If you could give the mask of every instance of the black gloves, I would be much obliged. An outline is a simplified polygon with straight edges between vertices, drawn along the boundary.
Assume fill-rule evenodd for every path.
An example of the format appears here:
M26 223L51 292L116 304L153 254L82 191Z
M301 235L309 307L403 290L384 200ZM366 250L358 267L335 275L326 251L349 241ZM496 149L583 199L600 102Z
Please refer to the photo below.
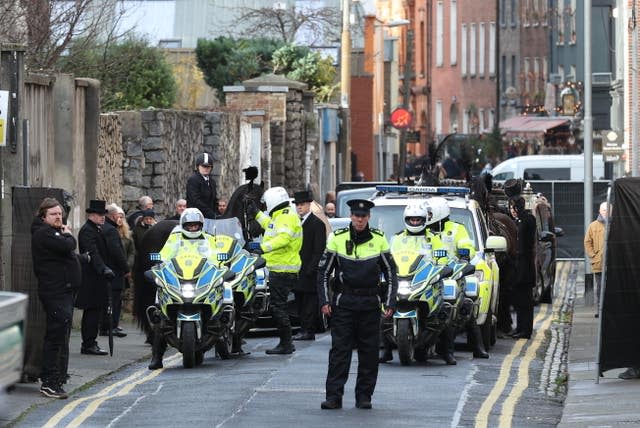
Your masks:
M265 252L261 249L260 244L259 242L249 242L247 245L248 250L252 253L255 254L259 255L264 253Z
M256 255L260 255L264 254L264 251L260 248L258 248L251 251L251 252Z
M90 254L89 252L85 252L85 253L78 254L77 257L80 263L83 264L89 264L91 260Z
M246 203L246 212L249 217L254 218L258 214L259 210L257 206L254 201L249 199Z
M115 274L111 269L107 267L103 272L102 274L105 279L109 281L113 280L115 278Z

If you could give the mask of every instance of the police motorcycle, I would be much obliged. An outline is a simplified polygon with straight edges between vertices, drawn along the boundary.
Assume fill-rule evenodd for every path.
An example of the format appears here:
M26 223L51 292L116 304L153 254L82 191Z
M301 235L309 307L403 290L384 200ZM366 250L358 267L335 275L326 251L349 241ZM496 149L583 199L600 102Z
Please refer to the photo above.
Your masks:
M241 349L241 345L243 338L261 315L268 309L268 294L266 288L266 261L261 257L251 253L244 249L245 243L240 222L235 217L231 218L215 220L205 219L204 230L215 238L215 254L213 262L219 267L225 266L235 274L235 278L224 282L224 298L225 310L233 308L233 321L226 335L216 342L215 348L221 359L228 359L232 353L244 354Z
M387 341L397 346L400 360L402 365L410 365L413 360L420 361L425 361L430 349L437 343L440 333L451 323L454 310L453 305L444 299L443 290L443 280L453 273L449 266L442 264L437 264L437 260L433 259L430 246L422 236L395 236L391 250L392 255L397 267L398 284L397 299L397 308L392 318L393 322L393 329L386 328L384 334Z
M448 259L445 265L450 268L452 272L450 276L443 280L443 297L446 302L452 305L452 325L457 332L464 327L472 320L476 321L479 309L478 290L478 278L474 275L476 268L469 261L469 249L458 249L458 256L450 255L446 249L434 250L434 259Z

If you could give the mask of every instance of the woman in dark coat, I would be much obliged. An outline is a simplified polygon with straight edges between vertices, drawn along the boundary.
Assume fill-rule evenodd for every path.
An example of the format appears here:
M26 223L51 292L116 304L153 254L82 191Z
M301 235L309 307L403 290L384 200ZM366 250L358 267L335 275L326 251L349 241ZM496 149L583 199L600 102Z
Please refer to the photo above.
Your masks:
M62 386L66 381L68 362L68 342L73 316L73 294L80 284L80 267L76 252L76 241L68 227L62 223L63 211L61 204L54 198L44 198L31 227L32 239L32 254L34 270L38 283L38 294L46 314L46 330L43 347L43 360L41 375L42 382L41 393L48 397L64 399L68 397Z

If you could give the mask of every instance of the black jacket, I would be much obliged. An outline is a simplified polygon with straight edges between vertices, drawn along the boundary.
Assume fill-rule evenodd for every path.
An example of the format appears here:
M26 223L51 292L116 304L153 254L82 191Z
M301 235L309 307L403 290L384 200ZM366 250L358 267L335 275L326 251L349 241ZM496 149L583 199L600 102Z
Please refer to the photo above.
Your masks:
M187 182L187 206L191 208L198 208L203 214L205 218L214 219L218 217L218 203L216 189L216 183L210 175L208 183L200 173L196 172L190 176Z
M75 251L76 247L76 239L70 233L63 233L47 224L37 216L31 226L32 239L31 246L34 271L38 282L38 293L41 299L45 299L69 293L77 289L80 285L80 265Z
M111 268L117 276L112 282L112 287L115 289L120 289L124 288L124 275L130 271L130 270L127 260L127 255L125 251L117 229L117 225L108 218L106 218L103 230L109 253L109 257L112 262Z
M517 276L516 287L532 287L535 285L536 273L535 268L536 220L529 210L523 210L518 216L516 220L517 230L517 261L516 268Z
M326 229L324 223L316 216L311 212L302 225L303 233L303 241L300 253L302 263L299 273L299 281L294 285L293 290L317 293L317 288L316 284L318 272L318 265L326 247Z
M91 257L91 262L82 266L82 283L76 301L76 306L81 309L100 308L106 306L107 298L107 282L104 276L104 272L107 267L113 270L104 231L104 226L99 226L88 219L80 230L78 236L78 242L80 253L89 252Z

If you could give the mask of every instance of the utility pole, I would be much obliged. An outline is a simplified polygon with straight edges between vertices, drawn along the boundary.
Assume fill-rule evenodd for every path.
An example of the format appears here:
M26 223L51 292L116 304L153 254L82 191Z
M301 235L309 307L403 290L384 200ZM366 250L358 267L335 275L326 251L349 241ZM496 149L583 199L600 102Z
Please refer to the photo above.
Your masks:
M639 50L638 41L637 15L636 1L634 0L632 4L632 12L628 26L629 30L632 32L631 61L631 95L632 107L630 125L631 123L631 169L632 177L638 177L640 174L640 152L639 129L640 123L638 123L639 111L638 90L640 90L638 86L638 48Z
M413 29L409 27L406 34L405 59L403 78L403 107L408 111L410 110L411 80L413 76ZM402 180L404 183L405 175L406 154L407 138L407 128L402 128L400 132L399 151L398 180Z
M494 129L499 128L501 117L501 74L502 70L500 68L501 53L500 51L501 47L500 40L500 3L502 3L498 0L496 2L495 42L496 53L495 51L496 88L496 106L494 114L494 123L493 125Z
M342 7L343 11L342 22L341 45L341 62L340 66L341 72L341 84L340 89L341 97L342 127L341 135L343 142L342 147L344 148L343 155L343 181L347 181L351 180L351 156L350 121L350 88L351 66L351 51L352 47L350 29L350 4L351 0L342 0Z

